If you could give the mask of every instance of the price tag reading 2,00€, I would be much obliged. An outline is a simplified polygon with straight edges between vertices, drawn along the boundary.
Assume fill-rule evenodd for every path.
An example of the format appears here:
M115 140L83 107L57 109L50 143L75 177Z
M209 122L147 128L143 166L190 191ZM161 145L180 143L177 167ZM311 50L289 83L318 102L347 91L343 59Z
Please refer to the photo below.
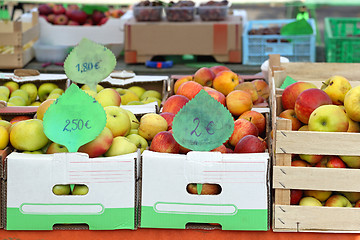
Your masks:
M231 135L234 129L234 121L230 112L220 103L213 98L205 91L201 90L198 94L183 107L176 115L173 121L173 135L176 141L181 145L191 150L200 151L209 151L218 147L226 141Z
M102 106L93 98L81 90L73 83L62 95L51 104L45 113L43 119L44 131L47 137L54 142L66 146L70 152L77 152L78 148L96 138L103 130L106 124L106 114Z
M116 59L113 53L107 48L88 39L84 38L80 42L70 53L66 59L64 63L64 70L68 78L73 81L78 83L87 84L93 90L95 90L97 83L108 77L115 67L116 63Z

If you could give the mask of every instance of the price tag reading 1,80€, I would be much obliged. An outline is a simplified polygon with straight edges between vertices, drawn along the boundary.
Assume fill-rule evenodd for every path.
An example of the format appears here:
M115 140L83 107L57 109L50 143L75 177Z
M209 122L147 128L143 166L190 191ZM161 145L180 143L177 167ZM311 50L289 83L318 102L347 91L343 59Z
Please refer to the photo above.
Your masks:
M69 152L77 152L78 148L96 138L103 130L106 124L106 114L103 108L100 104L74 84L72 84L62 95L51 104L45 113L43 119L44 131L47 137L54 142L66 146Z
M181 145L191 150L200 151L209 151L218 147L226 141L231 135L234 129L234 122L231 113L220 103L213 98L205 91L201 90L198 94L183 107L176 115L173 121L173 135L176 141Z
M113 53L107 48L88 39L84 38L80 42L70 53L66 59L64 63L64 70L68 78L73 81L78 83L87 84L93 90L95 90L97 83L108 77L115 67L116 63L116 59Z

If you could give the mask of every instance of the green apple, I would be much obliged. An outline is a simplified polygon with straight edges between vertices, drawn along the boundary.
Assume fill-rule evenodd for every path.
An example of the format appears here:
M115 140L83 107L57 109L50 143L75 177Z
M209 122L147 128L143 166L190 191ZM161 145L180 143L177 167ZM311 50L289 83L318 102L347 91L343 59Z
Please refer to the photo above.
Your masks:
M64 93L64 90L60 88L57 88L53 90L50 92L50 96L51 94L55 94L55 93L60 95Z
M128 114L125 110L120 107L116 106L109 106L104 108L107 118L106 127L110 129L113 135L113 137L122 136L126 136L129 132L131 128L131 124L130 119Z
M130 119L131 125L131 129L138 129L139 125L139 121L135 115L135 114L130 111L131 110L124 109L127 113Z
M110 88L104 88L104 89L97 93L96 97L95 95L95 100L97 100L103 107L112 106L120 106L121 102L121 98L119 93L114 89Z
M322 203L317 199L313 197L304 197L300 199L299 204L301 206L322 206Z
M29 95L30 103L34 102L36 100L38 92L37 94L37 88L35 84L33 83L24 83L26 84L22 84L20 87L21 90L25 90L28 94Z
M162 105L161 104L161 100L155 97L147 97L142 100L140 101L145 104L155 102L157 102L158 106Z
M121 155L132 153L137 151L137 146L133 143L127 138L122 136L118 136L113 139L113 142L111 146L108 151L103 155L107 157Z
M128 105L144 105L144 103L140 101L132 101L127 104Z
M46 153L46 154L50 154L59 153L68 152L68 150L66 146L53 142L48 146Z
M337 195L333 195L325 202L325 206L332 207L352 207L352 205L350 201L344 196L339 194L335 194Z
M26 91L21 89L18 89L14 91L10 94L10 98L15 96L19 96L23 98L25 100L26 104L27 105L31 104L30 100L29 95Z
M10 94L14 91L18 89L19 89L19 84L17 82L11 81L9 81L5 83L2 85L6 87L10 90Z
M98 84L96 86L96 92L99 93L102 89L103 91L104 87ZM91 90L89 86L85 84L80 88L83 90ZM92 91L94 91L93 89Z
M49 99L56 99L60 97L61 95L62 94L54 93L50 93L47 98L46 100Z
M37 101L36 101L32 103L28 106L40 106L41 104L41 102Z
M9 98L8 96L2 93L0 93L0 101L6 101L7 102Z
M86 195L88 193L89 189L86 185L82 184L75 184L75 185L72 192L70 193L73 195Z
M360 156L339 156L346 164L349 168L360 168Z
M305 190L304 193L304 195L309 197L313 197L319 200L320 202L324 202L331 196L332 192L333 191L328 191L312 190Z
M167 121L163 117L158 114L154 113L147 113L140 118L140 122L138 130L139 131L139 135L143 137L147 140L152 140L154 136L158 133L162 131L167 131L168 127Z
M161 93L155 90L148 90L146 91L141 95L140 100L142 100L148 97L154 97L160 99L162 99L162 97Z
M44 153L40 150L36 150L34 151L24 151L21 153L32 154L42 154Z
M138 101L140 100L138 96L133 92L131 90L120 88L116 88L116 91L120 94L121 98L121 104L123 105L127 105L129 102L134 101Z
M41 102L45 101L50 93L54 90L54 89L59 88L57 84L53 83L43 83L39 86L38 91L38 95Z
M6 127L5 128L9 131L11 126L13 125L8 121L4 120L0 120L0 126Z
M355 203L360 200L360 192L339 192L342 194L347 198L350 202Z
M129 134L127 135L134 134L138 134L138 129L130 129Z
M139 148L142 154L144 150L148 148L148 143L146 139L141 136L137 134L131 134L125 137L127 138Z
M348 118L346 114L340 106L334 105L323 105L316 108L311 114L309 118L308 125L310 131L336 132L347 132L349 124Z
M54 186L52 190L55 195L69 195L71 191L70 185L68 184L64 185L62 184L58 184Z
M24 100L24 98L20 96L15 96L11 97L8 101L7 106L26 106L26 100Z
M145 88L138 86L132 86L127 89L132 91L140 98L146 90Z
M8 88L4 86L0 86L0 95L8 96L7 97L8 99L10 95L10 91L9 88Z
M42 120L36 119L30 119L28 120L24 120L14 124L10 132L10 142L12 146L16 149L24 151L31 151L38 150L44 147L49 141L47 137L44 133L43 124Z

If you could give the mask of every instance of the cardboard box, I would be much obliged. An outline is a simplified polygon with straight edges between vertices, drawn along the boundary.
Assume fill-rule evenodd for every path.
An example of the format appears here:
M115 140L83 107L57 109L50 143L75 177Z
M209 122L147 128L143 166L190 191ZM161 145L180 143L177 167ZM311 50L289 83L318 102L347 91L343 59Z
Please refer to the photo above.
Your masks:
M4 219L3 210L4 195L3 180L3 169L5 158L12 152L13 148L9 147L7 147L3 150L0 150L0 178L1 176L0 185L0 227L1 229L4 228L2 219L3 220Z
M74 229L73 224L87 224L90 230L135 229L136 198L135 185L136 163L140 153L135 153L113 157L89 159L87 154L75 153L43 154L44 155L18 153L14 152L7 156L4 177L4 183L6 187L4 215L4 227L8 230L52 230L55 224L65 224L65 229ZM90 191L85 195L56 195L52 193L52 187L57 184L86 184Z
M158 153L145 150L142 155L141 202L141 228L170 228L185 229L188 223L219 223L223 230L257 230L266 231L269 227L268 222L269 218L268 205L270 199L269 182L269 153L245 154L222 154L218 152L203 152L191 151L187 155ZM186 191L188 183L210 183L219 184L223 190L217 195L198 195L190 194Z
M126 13L119 18L110 18L104 25L98 26L70 26L54 25L48 22L42 18L39 19L40 27L40 37L39 39L41 43L49 45L72 46L76 45L80 42L82 38L87 38L93 41L106 46L113 52L116 57L118 57L122 51L124 47L124 23L132 16Z
M129 19L125 25L125 62L129 64L134 63L143 63L156 55L182 55L186 54L199 55L211 55L219 62L224 62L241 63L242 59L242 31L243 25L241 16L229 15L225 21L217 22L202 22L197 14L191 22L170 22L166 21L154 22L138 22L133 18Z
M358 145L360 138L360 133L334 132L296 131L291 130L291 121L277 117L282 110L281 99L282 91L280 87L287 75L298 81L309 81L320 87L325 80L334 75L341 75L347 78L353 87L360 85L360 81L357 81L360 73L360 64L332 63L284 63L280 65L273 65L280 67L278 71L273 71L269 68L270 77L274 74L270 82L272 86L271 99L271 107L274 133L273 180L274 195L273 216L273 230L280 232L302 232L306 231L329 232L359 232L360 228L356 220L360 215L360 209L356 208L324 207L290 205L290 189L309 190L318 190L338 192L360 192L359 183L360 169L342 168L291 167L292 154L336 155L360 156Z
M0 48L4 48L0 53L0 69L7 69L22 68L34 58L34 50L32 47L33 43L37 40L40 34L40 27L38 21L38 13L32 13L30 22L20 21L0 21Z

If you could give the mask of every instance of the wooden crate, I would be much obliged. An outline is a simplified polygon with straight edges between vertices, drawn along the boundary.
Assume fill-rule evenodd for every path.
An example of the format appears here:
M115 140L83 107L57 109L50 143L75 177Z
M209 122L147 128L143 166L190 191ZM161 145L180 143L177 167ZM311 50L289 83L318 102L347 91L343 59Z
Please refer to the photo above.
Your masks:
M321 83L333 75L341 75L350 80L353 87L360 84L360 64L304 63L281 64L279 71L270 71L269 76L273 76L270 81L271 89L271 99L272 125L274 133L273 150L273 187L274 191L272 227L274 231L284 232L291 231L351 232L360 232L360 226L360 208L319 207L290 205L290 189L335 191L360 192L360 170L347 168L343 169L309 167L291 167L291 154L343 155L355 156L360 154L360 149L357 145L360 141L360 133L291 131L291 120L276 117L282 111L281 100L282 89L278 89L287 75L298 81L309 81L320 87Z
M0 21L0 46L8 46L13 49L10 49L2 54L0 52L0 69L9 69L22 68L35 57L34 51L31 45L39 38L40 28L38 22L38 13L33 11L32 16L32 22L10 21Z

